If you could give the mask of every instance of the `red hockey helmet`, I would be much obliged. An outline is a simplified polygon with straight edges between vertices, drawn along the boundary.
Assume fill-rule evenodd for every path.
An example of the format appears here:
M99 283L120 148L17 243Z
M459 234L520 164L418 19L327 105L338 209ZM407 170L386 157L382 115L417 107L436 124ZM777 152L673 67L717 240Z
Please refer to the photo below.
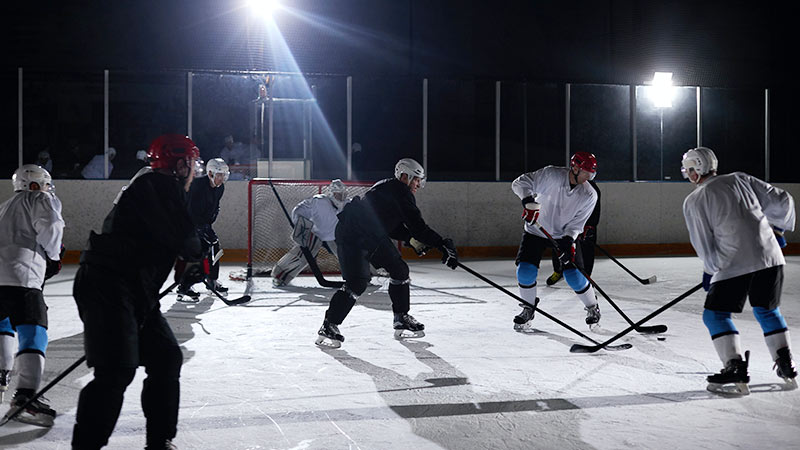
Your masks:
M571 157L570 164L571 167L576 167L592 174L590 179L594 179L596 174L597 166L597 160L595 156L588 152L580 151L577 152Z
M177 167L177 161L182 159L188 163L193 158L199 158L200 154L198 148L192 140L186 136L179 134L166 134L156 138L150 145L147 154L150 161L150 166L155 169L162 168L175 170Z

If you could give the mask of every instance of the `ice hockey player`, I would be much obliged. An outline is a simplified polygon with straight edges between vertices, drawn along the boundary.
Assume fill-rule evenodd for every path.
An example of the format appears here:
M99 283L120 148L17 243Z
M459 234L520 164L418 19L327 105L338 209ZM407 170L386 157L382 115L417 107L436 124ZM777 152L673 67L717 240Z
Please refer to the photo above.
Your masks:
M301 250L301 246L308 248L312 256L316 257L324 243L336 254L335 235L335 229L338 222L337 214L341 211L348 199L346 187L340 179L331 180L326 193L315 195L298 203L292 211L292 219L294 223L292 238L295 244L276 264L272 270L273 286L285 286L309 265Z
M106 445L118 418L127 386L132 382L138 366L143 365L147 374L141 394L142 407L146 421L146 444L148 449L174 448L170 442L176 436L179 405L179 379L183 359L181 350L171 329L159 309L159 291L169 276L178 254L188 261L199 261L201 257L200 243L186 206L186 195L194 175L193 168L200 152L190 138L178 134L167 134L154 139L148 150L152 172L141 175L127 188L104 221L101 234L91 233L74 282L73 293L84 328L84 347L88 366L94 368L94 377L80 392L72 441L73 449L97 449ZM191 282L200 282L205 275L198 263L188 266L184 275Z
M709 391L749 394L748 351L742 353L739 335L731 317L732 313L741 313L748 297L754 314L762 329L769 352L777 370L777 375L785 380L790 388L796 388L797 371L792 360L788 327L779 309L784 275L783 268L785 259L780 248L786 246L783 230L794 230L795 222L794 200L789 193L743 172L717 175L718 160L713 151L705 146L688 150L682 157L682 173L696 188L684 200L683 210L692 245L704 265L703 286L708 293L704 304L703 321L709 331L716 351L724 366L721 372L707 377Z
M552 248L551 242L535 224L540 224L558 243L558 248L552 250L558 253L564 277L584 305L587 312L585 322L592 328L597 327L601 315L592 284L575 266L583 266L581 249L574 244L575 238L581 233L597 202L597 193L586 182L596 176L597 158L591 153L580 151L571 156L570 167L547 166L534 172L525 173L512 182L512 190L521 199L523 208L524 230L516 261L518 282L521 297L532 305L537 305L537 277L542 255L546 248ZM523 303L523 310L513 319L515 331L524 331L529 329L536 310Z
M324 347L339 347L344 339L338 328L354 306L358 297L364 292L370 279L370 265L386 269L390 277L389 292L394 319L395 338L424 337L424 325L409 314L410 304L409 268L391 239L407 242L419 252L435 247L442 252L442 262L454 270L459 264L455 245L451 239L443 238L426 224L417 206L414 195L425 183L424 168L412 158L403 158L395 165L395 177L377 182L362 198L356 197L346 205L340 214L335 233L340 265L345 285L333 295L316 343Z
M580 247L583 263L583 268L586 273L591 276L593 269L595 258L595 248L597 240L597 230L601 209L601 193L597 185L592 179L587 182L594 189L597 194L597 200L593 211L586 223L582 232L576 240L576 247ZM546 280L547 286L552 286L562 279L563 275L563 271L561 267L557 252L552 252L552 260L554 271Z
M230 173L228 166L222 158L213 158L206 165L206 177L199 177L193 180L188 195L188 210L201 242L203 255L208 265L208 275L205 281L206 285L222 295L226 295L228 290L218 282L219 275L219 260L222 255L218 237L212 226L218 215L220 207L220 201L224 193L225 185ZM182 282L177 291L177 300L182 302L195 303L199 301L199 293L193 290L191 285ZM181 266L187 263L180 258L176 265L176 273L181 273L185 270Z
M36 165L28 164L17 169L13 175L12 182L15 193L12 197L0 205L0 308L0 318L4 318L2 330L3 364L0 373L0 384L10 382L11 356L14 335L12 327L16 329L18 341L18 350L14 362L18 378L17 389L6 417L17 410L35 394L39 387L44 369L46 348L48 343L47 329L48 325L47 310L42 291L44 280L58 273L61 267L60 254L64 223L61 213L61 203L54 193L51 176L46 170ZM56 412L38 398L15 417L17 421L47 427L52 427Z

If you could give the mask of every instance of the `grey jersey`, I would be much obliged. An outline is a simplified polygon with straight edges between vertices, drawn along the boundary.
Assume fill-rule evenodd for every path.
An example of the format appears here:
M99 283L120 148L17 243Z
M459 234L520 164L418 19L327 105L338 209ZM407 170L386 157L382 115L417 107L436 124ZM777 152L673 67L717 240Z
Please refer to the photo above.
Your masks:
M743 172L710 177L685 198L683 208L685 219L693 247L704 264L704 271L713 275L712 282L720 281L786 263L773 233L772 226L792 231L795 225L795 211L793 198L785 191Z

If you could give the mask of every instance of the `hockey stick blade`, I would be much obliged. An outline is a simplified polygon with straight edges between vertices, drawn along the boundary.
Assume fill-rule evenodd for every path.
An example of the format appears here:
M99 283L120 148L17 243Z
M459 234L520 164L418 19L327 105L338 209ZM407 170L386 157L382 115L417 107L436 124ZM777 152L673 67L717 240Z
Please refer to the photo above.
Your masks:
M570 353L593 353L601 349L604 349L610 351L617 351L626 350L632 348L632 345L628 343L624 344L618 345L606 345L600 344L592 346L580 344L573 344L570 349Z
M242 304L251 301L251 295L245 295L241 297L231 300L229 300L223 296L206 281L204 279L204 284L206 285L207 289L217 296L225 305L230 306L234 306Z
M657 280L656 276L654 275L646 279L641 278L635 274L620 262L607 251L600 246L595 243L595 248L599 249L603 253L610 259L626 272L642 284L651 284L656 282Z

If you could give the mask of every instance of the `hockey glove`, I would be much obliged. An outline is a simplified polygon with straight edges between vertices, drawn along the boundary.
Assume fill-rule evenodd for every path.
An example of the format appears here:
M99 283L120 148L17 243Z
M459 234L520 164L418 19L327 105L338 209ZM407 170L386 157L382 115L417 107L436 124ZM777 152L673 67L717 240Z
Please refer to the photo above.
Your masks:
M596 228L590 225L586 225L583 232L579 235L578 239L583 240L592 240L594 239L596 235Z
M533 196L529 196L522 199L523 210L522 217L527 223L533 223L537 221L540 213L540 205L535 201Z
M451 238L447 238L443 240L442 245L440 249L442 253L442 263L454 270L458 267L458 258L456 248Z
M416 239L412 237L409 241L404 244L413 249L418 256L424 256L431 247Z
M785 248L787 245L787 243L784 236L784 229L777 227L773 226L773 230L777 241L780 248Z
M703 274L702 283L704 291L708 292L709 291L712 277L712 275L704 272Z
M202 282L207 274L204 269L204 264L197 262L187 262L185 270L181 277L181 286L191 286L197 283Z
M573 240L571 236L566 236L558 240L558 251L560 252L559 259L562 269L566 268L567 265L574 262L575 254L575 248Z
M59 273L62 267L62 260L65 253L65 248L62 243L60 250L59 256L59 260L52 260L46 256L46 266L44 280L47 280Z

